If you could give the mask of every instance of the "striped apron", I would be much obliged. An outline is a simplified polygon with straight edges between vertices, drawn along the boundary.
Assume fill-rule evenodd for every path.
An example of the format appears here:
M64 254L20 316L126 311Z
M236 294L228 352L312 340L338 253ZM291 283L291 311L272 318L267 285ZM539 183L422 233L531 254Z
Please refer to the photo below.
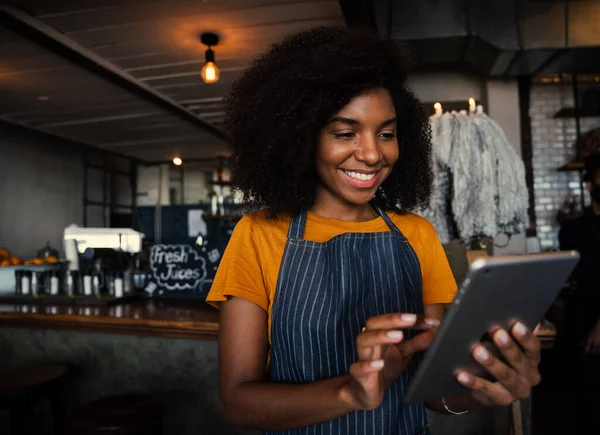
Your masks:
M369 318L381 314L399 312L423 314L421 269L417 256L406 238L385 213L376 209L392 231L376 233L345 233L322 243L303 240L307 212L299 214L292 219L281 265L272 310L270 380L277 383L302 384L348 374L350 365L356 361L355 339ZM411 435L428 434L424 404L403 404L403 392L416 370L420 356L413 359L398 381L386 390L382 404L376 410L355 412L334 420L295 430L265 432L269 434ZM407 338L414 336L416 331L404 331Z

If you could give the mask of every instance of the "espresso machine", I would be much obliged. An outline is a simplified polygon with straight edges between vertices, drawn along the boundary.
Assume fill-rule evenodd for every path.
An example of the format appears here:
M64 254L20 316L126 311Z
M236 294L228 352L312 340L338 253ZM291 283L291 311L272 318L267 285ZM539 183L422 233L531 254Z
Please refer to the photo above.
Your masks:
M131 294L145 286L147 273L140 264L144 235L130 228L84 228L76 225L72 225L64 229L63 240L65 256L68 261L67 271L63 283L63 292L68 295L99 296L107 295L118 298Z

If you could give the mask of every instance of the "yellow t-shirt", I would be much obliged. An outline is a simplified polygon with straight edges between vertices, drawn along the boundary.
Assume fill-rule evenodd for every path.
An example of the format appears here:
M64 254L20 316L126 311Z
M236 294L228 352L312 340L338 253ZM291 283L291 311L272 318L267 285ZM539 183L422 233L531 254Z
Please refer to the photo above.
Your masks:
M236 226L222 259L210 291L207 297L208 302L217 307L219 302L225 301L231 296L242 298L254 303L267 311L270 331L271 317L271 310L275 295L277 281L291 219L288 217L275 220L268 219L265 212L258 212L243 217ZM423 304L450 303L454 297L457 287L442 246L433 227L426 219L410 213L402 214L388 212L391 219L408 240L419 259L422 275ZM381 217L365 222L350 222L321 217L309 212L307 216L304 239L316 242L325 242L338 235L349 232L384 232L391 230Z

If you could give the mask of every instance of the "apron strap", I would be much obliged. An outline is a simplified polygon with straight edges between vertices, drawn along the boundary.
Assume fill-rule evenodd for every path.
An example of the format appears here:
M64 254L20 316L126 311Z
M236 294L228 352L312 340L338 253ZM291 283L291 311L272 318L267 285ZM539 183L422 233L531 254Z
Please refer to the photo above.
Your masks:
M386 212L381 209L378 205L373 202L372 201L372 205L379 215L381 216L392 232L394 232L398 233L402 235L402 233L401 232L389 217Z
M304 236L305 226L306 224L307 212L303 211L298 214L292 217L291 223L288 232L288 240L302 240Z

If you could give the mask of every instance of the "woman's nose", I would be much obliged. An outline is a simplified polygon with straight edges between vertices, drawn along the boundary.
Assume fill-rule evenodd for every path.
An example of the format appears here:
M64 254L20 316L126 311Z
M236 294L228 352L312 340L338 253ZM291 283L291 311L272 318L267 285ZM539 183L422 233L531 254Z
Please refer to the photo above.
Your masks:
M376 136L367 135L369 136L362 136L358 142L358 146L355 151L355 158L360 161L364 162L370 166L374 165L380 161L381 157L381 153L379 149Z

